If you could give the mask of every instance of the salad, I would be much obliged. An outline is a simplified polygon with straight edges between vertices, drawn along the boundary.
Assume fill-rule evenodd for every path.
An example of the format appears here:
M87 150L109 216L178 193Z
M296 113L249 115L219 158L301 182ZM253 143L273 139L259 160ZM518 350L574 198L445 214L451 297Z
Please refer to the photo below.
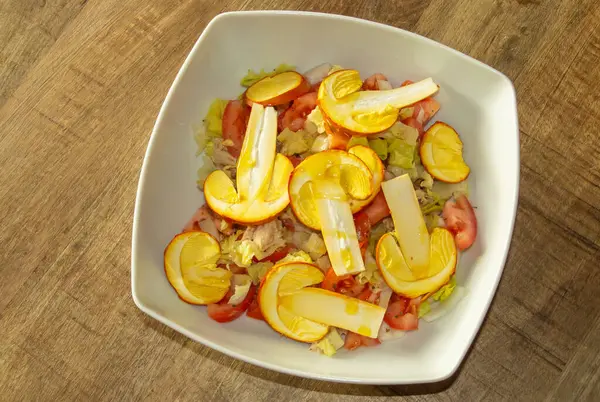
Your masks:
M462 156L463 145L457 132L447 123L433 120L441 105L434 97L440 87L430 78L395 86L381 73L362 80L358 71L324 63L302 74L285 64L272 71L249 72L240 82L245 89L237 99L214 99L197 134L198 156L203 162L198 174L198 185L206 201L164 250L165 275L181 299L188 303L207 306L208 317L223 324L245 315L264 323L288 338L310 344L310 349L332 357L338 350L373 346L419 328L420 319L431 321L443 315L464 296L464 289L456 285L455 274L460 252L472 246L477 234L477 219L468 197L467 177L471 171Z

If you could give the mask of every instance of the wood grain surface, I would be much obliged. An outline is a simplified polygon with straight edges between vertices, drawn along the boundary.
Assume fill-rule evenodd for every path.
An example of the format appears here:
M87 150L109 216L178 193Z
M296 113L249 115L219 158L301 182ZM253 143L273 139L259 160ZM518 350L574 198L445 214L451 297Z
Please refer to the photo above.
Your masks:
M483 401L600 400L600 6L597 0L303 0L127 0L3 0L0 4L0 356L0 401L134 400L268 401L375 401L404 399L414 401ZM155 117L181 64L208 21L222 11L243 9L299 9L340 13L378 21L419 33L470 55L506 73L515 83L518 95L522 156L520 202L509 260L491 310L467 358L457 375L443 383L418 386L357 386L319 382L279 374L239 362L193 342L143 314L135 307L130 294L130 249L133 208L139 170Z

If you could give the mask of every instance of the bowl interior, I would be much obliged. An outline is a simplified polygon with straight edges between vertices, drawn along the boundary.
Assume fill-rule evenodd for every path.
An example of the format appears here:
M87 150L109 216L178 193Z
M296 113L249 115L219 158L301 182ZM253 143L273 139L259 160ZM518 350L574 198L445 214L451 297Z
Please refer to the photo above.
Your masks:
M466 352L484 317L501 275L512 232L518 188L518 131L514 90L509 80L498 72L453 50L413 34L379 24L343 17L310 13L245 12L224 14L211 22L190 54L166 100L152 135L142 171L135 213L132 258L132 291L137 305L147 313L192 338L225 353L262 366L292 374L338 381L374 383L414 383L440 380L452 374ZM418 331L375 348L362 348L352 353L340 353L332 359L308 351L307 346L281 337L264 323L244 317L225 326L208 319L204 308L189 305L181 301L166 280L163 269L163 249L204 200L196 185L196 171L199 166L193 135L195 128L200 126L209 104L215 97L234 98L243 91L238 82L248 69L272 68L283 62L296 65L301 72L325 61L360 70L362 77L381 71L396 85L406 79L417 80L431 76L442 87L437 97L442 107L435 119L448 123L459 132L464 143L464 156L472 171L468 181L479 224L478 239L472 248L462 255L456 274L458 283L467 288L468 295L450 314L431 324L423 323Z

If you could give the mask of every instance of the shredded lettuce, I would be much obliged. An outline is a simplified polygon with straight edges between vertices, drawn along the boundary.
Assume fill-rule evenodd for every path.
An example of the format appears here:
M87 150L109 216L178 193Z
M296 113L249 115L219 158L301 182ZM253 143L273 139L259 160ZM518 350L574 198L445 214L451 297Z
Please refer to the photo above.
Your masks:
M197 184L199 188L203 188L204 182L210 173L217 169L216 168L211 158L207 155L203 155L202 158L203 162L201 167L197 171Z
M466 180L459 183L454 184L450 183L446 183L439 181L435 181L432 187L432 191L438 194L441 199L448 199L453 196L460 194L469 195L468 183Z
M427 190L431 190L433 188L434 180L432 176L426 171L424 171L421 177L422 177L423 180L421 184L421 187L427 189Z
M241 267L249 267L252 263L253 257L260 251L255 243L250 240L237 240L243 232L241 230L227 237L221 241L221 259L225 261L230 261Z
M328 334L321 340L313 345L315 347L310 347L314 350L317 350L329 357L331 357L336 353L338 349L342 348L344 344L344 341L339 334L335 328L331 328Z
M217 98L210 105L204 120L205 126L208 136L222 136L222 119L226 105L229 101Z
M424 216L425 215L430 214L435 212L439 212L443 210L443 203L440 203L436 201L436 202L426 204L426 205L421 206L421 210Z
M314 136L302 130L295 132L286 128L278 135L277 139L281 144L281 148L280 152L285 155L301 154L310 150L311 146L313 143Z
M356 280L361 284L369 283L375 286L379 286L382 282L382 278L378 270L377 265L372 253L367 250L365 257L365 270L361 272L356 276Z
M313 262L309 254L304 251L300 250L298 250L290 253L276 263L293 262L306 262L311 263Z
M446 285L445 285L432 295L432 298L436 301L443 301L447 299L452 293L456 286L456 282L454 274Z
M240 84L245 87L249 87L258 81L266 77L271 77L278 74L289 71L295 71L295 66L283 63L278 66L273 70L269 72L263 70L262 68L259 73L251 69L249 69L246 75L241 79Z
M228 303L235 306L241 303L246 297L249 291L250 287L252 283L250 276L242 274L233 275L233 281L234 289L233 294L229 299Z
M316 260L327 252L325 244L323 238L319 235L315 233L311 233L304 245L303 250L310 254L312 259Z
M258 285L262 279L273 266L274 264L271 262L259 262L249 266L247 269L249 275L252 281L255 285Z
M347 145L347 149L351 148L352 146L361 145L368 147L369 147L369 143L366 137L352 136Z
M431 201L421 205L421 210L424 216L425 215L442 211L445 203L447 199L443 198L438 194L432 190L426 189L426 195L427 193L426 199Z
M388 148L389 154L389 158L388 163L391 165L400 167L404 169L411 169L414 165L415 146L408 144L405 140L396 138L392 140L389 144Z
M444 227L444 225L443 221L441 217L438 213L429 213L431 214L426 214L424 217L426 225L429 231L433 230L433 228L440 227Z
M385 134L384 132L384 138L389 141L390 138L402 139L409 145L416 147L419 135L418 130L414 128L404 124L400 122L396 122Z
M412 117L414 112L414 107L406 107L408 108L404 108L399 111L399 120L403 120Z
M373 227L370 234L369 241L368 250L372 255L375 251L375 247L380 238L387 232L386 228L383 222L383 221Z
M388 166L386 170L395 177L402 176L400 175L408 174L411 180L414 181L419 178L418 172L416 168L414 167L413 167L409 169L405 169L397 166L389 165Z
M325 133L324 119L321 111L319 107L317 105L307 116L307 121L308 121L314 124L317 128L317 132L321 134Z
M420 318L428 314L431 310L431 306L429 302L427 301L423 301L425 302L420 303L418 311L418 318Z
M369 147L378 155L381 160L386 160L388 156L388 145L386 140L384 139L377 138L368 141Z
M233 261L238 265L244 267L248 267L252 262L253 257L257 254L257 247L255 243L249 240L243 240L241 241L235 242L233 249Z

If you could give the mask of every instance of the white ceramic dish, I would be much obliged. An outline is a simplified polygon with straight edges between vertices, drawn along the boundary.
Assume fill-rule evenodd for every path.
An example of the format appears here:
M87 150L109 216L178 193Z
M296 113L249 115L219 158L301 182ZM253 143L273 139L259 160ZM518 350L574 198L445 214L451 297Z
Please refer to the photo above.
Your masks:
M519 143L515 91L509 79L497 71L454 50L409 32L372 22L334 15L310 13L265 11L228 13L217 16L205 29L187 58L167 96L153 131L141 172L134 217L132 253L132 292L135 303L142 311L196 341L238 359L283 373L324 380L369 384L401 384L431 382L446 379L456 371L481 325L500 279L511 239L517 203L519 178ZM182 303L167 281L163 269L163 249L204 200L195 185L197 164L192 128L198 126L210 102L216 97L233 98L241 92L238 82L248 69L272 68L282 62L294 64L302 71L325 61L360 70L363 77L382 71L396 84L405 79L419 79L431 76L442 87L437 97L442 107L436 118L452 125L460 133L465 146L465 158L473 171L468 180L479 224L478 238L474 246L462 256L457 273L457 281L468 289L468 296L448 315L430 324L423 323L418 331L374 348L363 348L330 358L308 351L307 345L283 338L262 322L243 317L224 326L209 319L204 308Z

